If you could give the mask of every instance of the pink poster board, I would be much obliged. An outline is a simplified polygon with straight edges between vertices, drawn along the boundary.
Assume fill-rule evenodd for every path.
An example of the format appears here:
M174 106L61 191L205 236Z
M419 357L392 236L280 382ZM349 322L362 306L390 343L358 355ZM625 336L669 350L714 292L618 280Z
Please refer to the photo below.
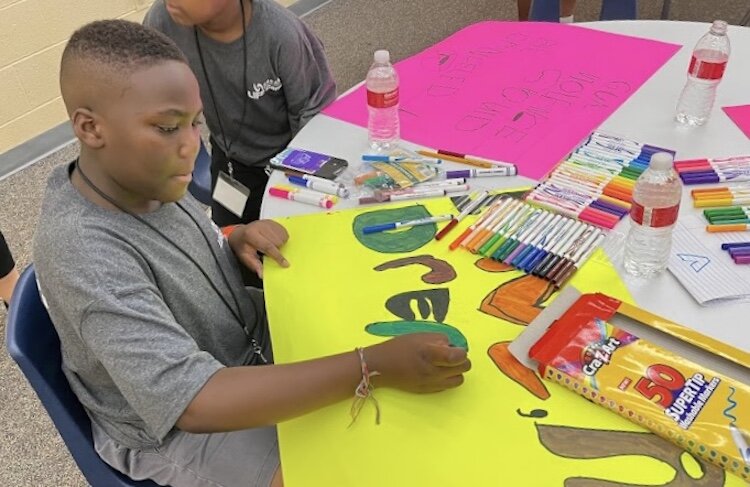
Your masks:
M487 21L469 26L425 50L396 64L400 80L400 104L401 138L434 149L442 149L516 163L522 175L537 179L543 175L624 102L681 47L674 44L602 32L587 28L553 23L540 23ZM323 110L327 115L362 126L367 124L366 94L363 86Z
M750 105L743 105L739 106L722 107L723 110L749 139L750 137Z

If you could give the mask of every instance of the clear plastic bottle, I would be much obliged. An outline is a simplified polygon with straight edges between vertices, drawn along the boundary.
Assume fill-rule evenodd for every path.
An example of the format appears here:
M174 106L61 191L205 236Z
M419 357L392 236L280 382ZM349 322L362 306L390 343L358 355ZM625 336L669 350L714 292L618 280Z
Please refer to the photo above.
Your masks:
M624 268L629 274L640 277L649 277L666 269L670 255L673 228L677 218L682 190L681 181L673 167L673 160L671 154L661 152L652 155L648 169L642 173L635 184L630 219L631 228L626 239L624 257Z
M374 53L374 60L368 71L366 79L367 99L369 116L368 121L368 136L370 147L376 151L388 151L394 148L400 136L399 105L399 79L396 71L390 62L389 50L379 50Z
M730 43L727 34L727 22L719 20L715 20L712 25L709 32L700 38L694 49L688 71L688 79L679 99L675 118L677 122L692 126L703 125L709 117L715 100L717 87L723 76L730 53Z

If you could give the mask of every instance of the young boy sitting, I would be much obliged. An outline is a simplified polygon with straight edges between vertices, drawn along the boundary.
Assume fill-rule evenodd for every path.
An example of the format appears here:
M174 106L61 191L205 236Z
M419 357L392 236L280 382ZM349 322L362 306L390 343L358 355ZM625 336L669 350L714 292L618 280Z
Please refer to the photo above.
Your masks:
M351 397L358 387L367 391L368 379L362 370L376 371L371 384L416 392L433 392L460 385L470 365L464 350L450 347L445 336L437 334L406 335L369 347L301 363L271 365L272 354L262 292L242 286L238 261L261 273L257 250L288 267L280 249L288 238L283 226L269 220L239 226L226 239L205 215L197 201L186 192L199 144L198 123L202 110L198 84L181 51L165 36L133 22L110 20L90 23L74 33L63 52L60 81L63 98L81 148L80 159L54 170L47 187L34 244L34 259L40 286L61 341L64 373L91 418L95 445L100 456L113 467L135 479L151 479L170 486L281 486L275 423Z
M212 217L219 227L258 220L263 193L268 178L264 170L270 158L287 146L295 134L316 114L335 99L336 89L321 42L301 20L274 0L155 0L143 23L162 32L172 39L186 55L189 63L198 80L205 109L205 117L212 136L212 183L215 187L220 173L230 176L251 190L241 218L216 201L212 205Z

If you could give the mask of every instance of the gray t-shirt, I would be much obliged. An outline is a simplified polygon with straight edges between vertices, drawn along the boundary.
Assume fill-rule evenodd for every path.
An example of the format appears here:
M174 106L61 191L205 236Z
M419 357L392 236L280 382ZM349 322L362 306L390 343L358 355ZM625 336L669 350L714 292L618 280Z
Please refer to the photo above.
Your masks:
M174 22L167 11L163 0L156 0L144 18L144 25L157 29L172 39L187 56L189 63L199 82L206 120L214 140L229 158L249 166L265 166L269 158L283 149L306 122L336 98L336 88L325 55L322 43L301 20L274 0L252 0L252 19L246 30L247 70L247 86L243 86L243 38L230 43L222 43L205 36L197 28L200 47L215 100L213 100L200 60L194 28L182 26ZM231 147L228 154L222 135L221 126ZM243 103L247 105L243 123Z
M235 366L257 362L248 334L267 347L269 338L261 292L249 292L243 285L238 264L226 240L189 193L177 203L165 204L156 211L140 216L170 239L172 243L131 215L98 207L83 197L69 182L71 165L56 167L49 179L33 246L34 262L41 289L61 341L64 374L91 418L116 442L130 448L146 448L161 445L193 398L216 371L225 366ZM245 326L235 318L228 306L241 316ZM177 247L196 260L197 267ZM213 282L226 304L209 283Z

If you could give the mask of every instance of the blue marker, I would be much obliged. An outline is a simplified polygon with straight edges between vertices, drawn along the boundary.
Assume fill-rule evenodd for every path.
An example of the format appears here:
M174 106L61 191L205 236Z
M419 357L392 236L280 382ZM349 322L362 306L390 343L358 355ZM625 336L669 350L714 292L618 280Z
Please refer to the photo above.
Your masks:
M432 164L441 164L443 160L432 158L406 156L396 156L382 155L362 154L362 160L368 162L384 162L388 163L401 162L416 162Z
M452 220L454 216L451 214L444 215L432 216L423 218L398 222L393 222L367 226L362 229L363 234L369 234L396 229L402 227L423 225L428 224Z
M301 186L325 193L337 196L347 199L350 193L346 187L338 183L320 178L314 178L303 176L289 175L288 178L289 182L295 185Z

